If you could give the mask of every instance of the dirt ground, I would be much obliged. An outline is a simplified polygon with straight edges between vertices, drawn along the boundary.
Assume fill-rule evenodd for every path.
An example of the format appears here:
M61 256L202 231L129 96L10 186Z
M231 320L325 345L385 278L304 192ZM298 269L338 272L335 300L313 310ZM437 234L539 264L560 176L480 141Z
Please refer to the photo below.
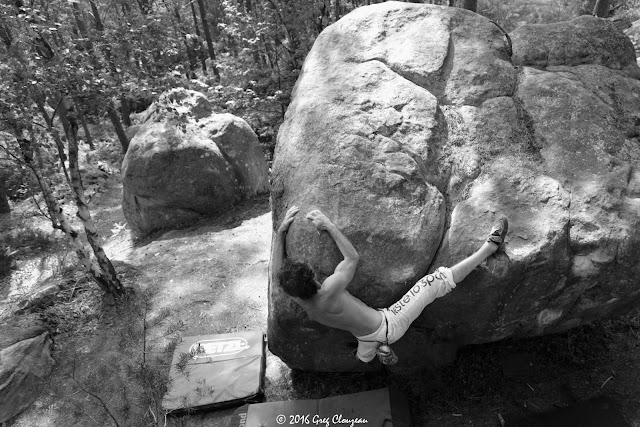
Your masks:
M267 331L267 273L271 235L271 215L267 196L246 202L218 218L204 221L185 229L171 231L137 242L128 229L121 210L121 186L117 173L103 179L90 204L105 241L105 246L124 284L135 291L117 302L105 297L75 264L73 255L65 252L62 236L50 234L54 243L42 249L23 247L17 255L17 269L0 283L0 311L13 309L24 296L55 280L61 288L52 304L37 309L48 322L54 339L56 366L50 379L42 384L41 396L27 411L5 425L19 427L138 425L197 426L227 426L234 408L166 418L153 402L162 396L173 344L182 336L249 330ZM326 397L390 386L400 389L408 397L414 426L475 426L526 425L513 421L520 417L566 407L593 397L605 397L604 409L619 411L625 424L617 424L610 413L602 425L625 425L640 427L640 313L637 309L621 319L603 321L559 335L464 348L453 366L410 373L388 370L374 373L324 374L293 371L267 351L265 399L269 401ZM48 228L41 217L29 215L28 201L0 222L4 234L20 225Z

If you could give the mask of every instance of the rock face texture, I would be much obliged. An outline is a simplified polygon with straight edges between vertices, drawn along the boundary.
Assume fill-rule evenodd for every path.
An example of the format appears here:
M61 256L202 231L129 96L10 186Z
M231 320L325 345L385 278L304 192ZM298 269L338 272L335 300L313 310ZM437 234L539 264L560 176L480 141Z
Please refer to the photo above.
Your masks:
M245 121L230 114L214 114L208 100L198 92L181 89L175 89L163 95L147 111L144 122L131 141L122 166L123 182L123 210L129 224L138 236L144 236L155 230L172 228L207 215L212 215L225 210L239 201L268 191L269 187L267 165L256 135Z
M27 408L37 397L39 393L40 384L45 381L54 365L54 361L51 356L52 342L43 325L34 314L27 316L18 316L3 320L0 319L0 329L3 333L0 337L0 423L7 421Z
M451 362L459 346L563 331L598 318L619 314L639 302L640 292L640 75L631 43L613 24L587 15L561 24L523 26L513 33L513 57L509 57L500 30L484 17L458 8L390 2L357 9L326 29L318 38L306 60L277 140L272 183L273 226L277 228L289 206L296 205L301 209L287 236L287 256L311 264L320 280L332 273L342 256L327 233L318 234L303 218L308 211L321 208L353 243L360 255L360 264L347 290L373 308L389 306L404 294L418 278L442 265L451 266L474 252L484 242L494 218L502 212L511 220L506 250L479 267L450 294L431 303L395 347L402 368ZM277 284L276 272L271 271L268 334L270 349L290 366L306 370L337 371L380 369L378 361L366 365L354 359L355 338L345 332L314 323Z

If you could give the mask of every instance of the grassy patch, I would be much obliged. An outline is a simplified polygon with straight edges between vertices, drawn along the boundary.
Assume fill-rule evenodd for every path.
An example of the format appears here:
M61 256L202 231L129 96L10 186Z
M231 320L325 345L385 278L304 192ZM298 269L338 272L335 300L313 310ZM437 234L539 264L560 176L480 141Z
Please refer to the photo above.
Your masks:
M45 393L58 409L57 416L69 426L82 426L88 423L105 423L122 426L155 426L164 425L164 414L161 408L161 402L168 385L168 368L172 354L171 343L175 341L180 330L171 319L166 310L155 311L151 304L151 294L141 291L135 292L131 291L114 303L107 303L100 290L88 279L82 279L78 282L69 281L58 295L55 303L44 310L43 315L56 334L54 338L56 343L54 357L58 365L45 389ZM128 272L129 280L136 275Z
M59 243L59 240L50 233L45 232L39 229L27 228L26 227L13 230L6 234L0 239L0 243L10 247L13 249L30 249L40 251L46 251L52 248Z

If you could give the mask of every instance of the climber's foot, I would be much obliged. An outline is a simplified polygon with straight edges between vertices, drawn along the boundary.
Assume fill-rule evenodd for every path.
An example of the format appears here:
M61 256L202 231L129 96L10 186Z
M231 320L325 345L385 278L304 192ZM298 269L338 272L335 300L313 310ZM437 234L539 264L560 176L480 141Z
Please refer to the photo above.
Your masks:
M494 223L489 236L487 242L494 244L496 252L504 248L504 241L508 231L508 221L507 216L501 215L499 219Z

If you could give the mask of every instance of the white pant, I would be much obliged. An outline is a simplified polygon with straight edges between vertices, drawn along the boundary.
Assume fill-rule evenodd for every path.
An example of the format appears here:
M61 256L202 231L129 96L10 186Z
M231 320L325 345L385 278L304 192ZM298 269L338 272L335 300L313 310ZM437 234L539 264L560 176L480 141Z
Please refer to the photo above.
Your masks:
M408 329L411 324L421 313L428 304L450 292L456 285L453 280L452 271L446 267L439 267L437 271L422 278L398 301L388 308L379 309L381 316L381 324L377 331L367 335L357 337L358 343L357 357L364 362L369 362L375 357L378 346L382 343L392 344L400 339Z

